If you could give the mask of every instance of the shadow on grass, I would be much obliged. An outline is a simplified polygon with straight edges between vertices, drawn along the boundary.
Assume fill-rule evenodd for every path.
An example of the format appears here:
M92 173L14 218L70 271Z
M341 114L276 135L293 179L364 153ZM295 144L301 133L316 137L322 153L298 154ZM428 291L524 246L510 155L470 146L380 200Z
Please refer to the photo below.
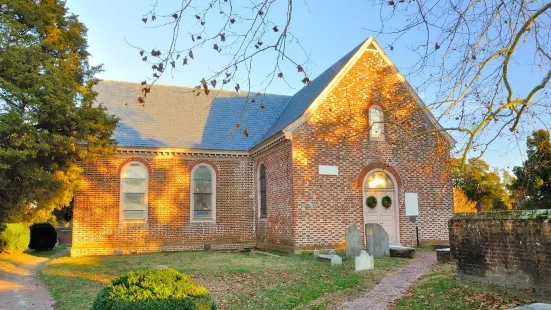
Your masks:
M489 285L467 280L458 280L455 276L456 268L454 264L439 264L434 267L433 271L425 275L414 288L397 302L396 309L400 310L403 309L455 309L459 310L480 309L504 309L534 302L551 302L551 297L538 296L534 295L529 291L523 290L508 289L494 285Z
M59 245L55 246L52 250L40 251L36 251L29 249L25 251L25 253L32 256L44 258L48 258L62 251L66 251L70 248L70 244L62 244L64 245Z
M162 253L122 256L84 257L73 258L69 257L61 257L51 260L42 271L42 278L50 290L60 309L86 309L90 307L97 293L115 277L132 270L153 268L157 265L164 265L190 275L196 279L197 283L208 288L211 294L221 309L287 309L308 304L316 299L343 291L352 294L373 286L381 276L406 264L408 260L388 258L376 260L376 270L368 272L354 272L354 261L345 261L341 266L335 266L316 260L310 255L290 255L282 254L278 257L259 254L209 251L210 252L190 252Z

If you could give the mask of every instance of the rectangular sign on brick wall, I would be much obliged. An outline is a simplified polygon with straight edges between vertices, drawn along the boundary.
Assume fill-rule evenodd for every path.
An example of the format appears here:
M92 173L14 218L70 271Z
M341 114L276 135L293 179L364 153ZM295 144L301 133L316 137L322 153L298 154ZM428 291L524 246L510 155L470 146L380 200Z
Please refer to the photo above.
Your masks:
M418 194L416 193L405 193L405 206L406 216L418 216L419 211L418 210Z
M319 174L322 175L338 175L338 166L331 166L323 165L319 165Z

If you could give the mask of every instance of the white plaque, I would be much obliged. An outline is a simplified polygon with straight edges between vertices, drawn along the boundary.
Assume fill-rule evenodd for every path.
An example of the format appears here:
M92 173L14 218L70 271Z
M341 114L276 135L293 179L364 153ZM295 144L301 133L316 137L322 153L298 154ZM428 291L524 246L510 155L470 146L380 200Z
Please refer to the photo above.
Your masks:
M322 175L338 175L338 166L331 166L323 165L319 165L319 174Z

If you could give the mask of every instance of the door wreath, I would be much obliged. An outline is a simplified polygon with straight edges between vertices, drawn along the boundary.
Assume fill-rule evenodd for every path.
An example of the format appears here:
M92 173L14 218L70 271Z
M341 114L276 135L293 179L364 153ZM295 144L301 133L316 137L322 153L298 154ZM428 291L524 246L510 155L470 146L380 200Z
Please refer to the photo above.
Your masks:
M376 207L377 203L377 201L376 197L372 196L370 196L366 198L366 205L370 208L372 209Z
M388 195L383 197L381 203L384 206L382 207L388 208L392 205L392 201L391 197L388 196Z

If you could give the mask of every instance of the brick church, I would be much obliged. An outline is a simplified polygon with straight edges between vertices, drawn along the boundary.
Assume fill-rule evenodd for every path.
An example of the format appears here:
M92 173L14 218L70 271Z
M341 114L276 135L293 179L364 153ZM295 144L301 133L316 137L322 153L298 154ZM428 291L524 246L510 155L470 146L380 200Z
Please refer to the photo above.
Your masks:
M449 157L454 141L443 129L374 39L369 38L292 96L253 94L231 91L213 91L207 96L192 88L155 85L148 97L147 105L134 104L142 88L139 84L106 80L97 85L98 102L121 119L115 132L117 146L115 155L82 164L83 181L74 201L72 256L126 254L162 251L221 250L253 247L291 252L343 247L345 228L353 224L363 232L365 223L379 223L388 234L391 244L414 245L418 237L422 244L448 240L448 219L452 216L453 204Z

